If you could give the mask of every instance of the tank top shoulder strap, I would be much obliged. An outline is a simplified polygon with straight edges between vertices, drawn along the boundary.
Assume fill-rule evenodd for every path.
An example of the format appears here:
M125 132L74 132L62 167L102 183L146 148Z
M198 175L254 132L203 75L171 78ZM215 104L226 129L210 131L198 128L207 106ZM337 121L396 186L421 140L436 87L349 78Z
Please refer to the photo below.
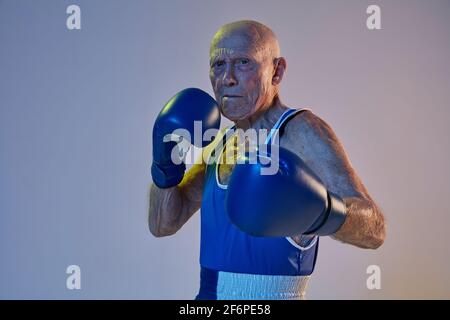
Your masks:
M294 117L297 114L304 111L309 110L311 110L309 108L305 108L297 109L290 108L283 113L270 131L270 132L265 142L266 144L270 144L275 138L278 133L279 137L283 134L284 128L288 121Z

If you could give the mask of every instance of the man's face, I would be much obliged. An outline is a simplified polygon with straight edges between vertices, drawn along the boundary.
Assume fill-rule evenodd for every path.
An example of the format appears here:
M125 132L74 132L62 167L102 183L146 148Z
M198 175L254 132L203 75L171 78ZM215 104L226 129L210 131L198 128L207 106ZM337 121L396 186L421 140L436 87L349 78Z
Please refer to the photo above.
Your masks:
M250 38L237 34L221 38L211 49L210 62L210 80L217 100L224 116L233 121L245 119L250 116L261 107L271 103L273 96L272 76L274 71L273 62L268 54L266 49L262 48L258 50L249 39Z

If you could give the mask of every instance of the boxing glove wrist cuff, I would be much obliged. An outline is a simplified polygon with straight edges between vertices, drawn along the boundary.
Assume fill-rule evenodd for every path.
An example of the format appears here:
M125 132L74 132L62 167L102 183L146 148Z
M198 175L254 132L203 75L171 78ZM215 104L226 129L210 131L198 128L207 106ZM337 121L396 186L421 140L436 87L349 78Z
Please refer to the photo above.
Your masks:
M160 188L169 188L178 185L182 181L186 167L185 162L178 165L166 166L160 166L157 162L153 162L151 167L151 171L152 177L154 184Z
M323 221L318 227L314 226L304 234L313 234L321 236L325 236L333 234L338 231L343 224L347 216L345 204L342 198L332 192L328 192L328 208L323 219L319 220Z

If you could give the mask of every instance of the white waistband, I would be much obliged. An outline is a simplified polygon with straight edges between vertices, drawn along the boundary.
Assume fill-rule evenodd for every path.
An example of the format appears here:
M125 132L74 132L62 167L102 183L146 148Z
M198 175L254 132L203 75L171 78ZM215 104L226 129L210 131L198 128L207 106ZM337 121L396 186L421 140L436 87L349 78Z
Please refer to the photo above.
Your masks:
M305 299L305 294L310 276L296 276L274 275L261 275L234 273L220 271L218 275L217 290L217 299L220 300L250 300L254 299L263 300L301 300Z

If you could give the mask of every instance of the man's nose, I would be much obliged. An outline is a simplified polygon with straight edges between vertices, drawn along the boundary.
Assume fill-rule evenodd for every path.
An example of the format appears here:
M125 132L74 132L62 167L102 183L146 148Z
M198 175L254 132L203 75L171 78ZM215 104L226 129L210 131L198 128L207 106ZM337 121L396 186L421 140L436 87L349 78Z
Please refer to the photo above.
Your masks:
M224 75L223 81L226 86L231 87L237 85L237 81L234 73L233 66L229 64L226 68Z

